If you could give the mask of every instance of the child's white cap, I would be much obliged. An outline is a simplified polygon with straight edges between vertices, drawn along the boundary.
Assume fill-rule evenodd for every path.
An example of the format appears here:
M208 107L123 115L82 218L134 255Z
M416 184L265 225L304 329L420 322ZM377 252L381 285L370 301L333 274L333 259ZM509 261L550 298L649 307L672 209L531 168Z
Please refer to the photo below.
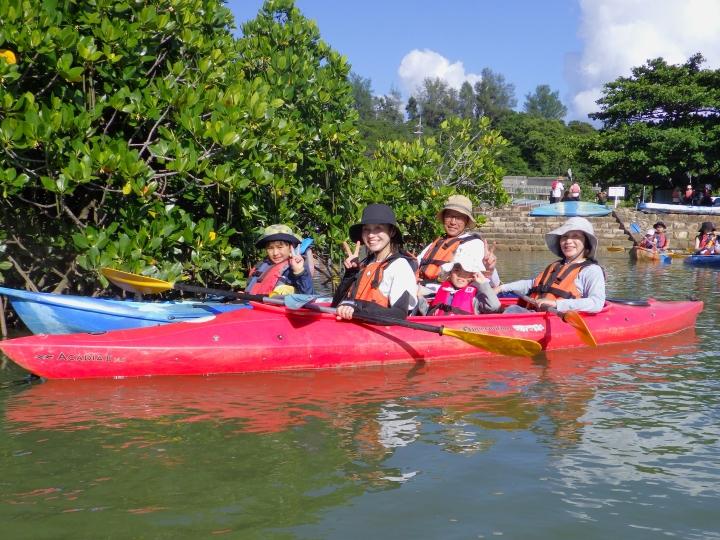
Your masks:
M653 229L648 229L646 233L646 237L648 235L653 235L657 232Z
M476 250L470 249L463 249L465 246L460 246L455 253L452 261L444 264L441 267L444 272L450 272L456 263L458 264L466 271L474 274L480 272L485 269L482 259Z

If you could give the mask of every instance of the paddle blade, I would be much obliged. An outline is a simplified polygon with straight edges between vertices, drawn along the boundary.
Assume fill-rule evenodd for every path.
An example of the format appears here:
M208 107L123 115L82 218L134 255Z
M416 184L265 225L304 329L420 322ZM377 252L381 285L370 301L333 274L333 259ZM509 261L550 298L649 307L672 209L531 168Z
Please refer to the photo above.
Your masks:
M621 247L608 247L606 248L608 251L615 252L625 251L625 248Z
M122 289L130 292L144 294L154 294L159 293L173 289L173 284L153 278L134 274L114 269L106 268L101 269L103 274L108 280Z
M540 344L531 340L486 334L443 328L442 335L452 336L478 348L501 355L510 356L532 357L541 352L542 348Z
M597 347L597 343L594 338L581 315L575 311L566 311L563 317L563 321L571 325L575 330L577 334L583 342L590 346Z
M317 298L318 298L318 295L312 295L292 294L284 297L283 299L285 307L292 310L297 310L302 308Z

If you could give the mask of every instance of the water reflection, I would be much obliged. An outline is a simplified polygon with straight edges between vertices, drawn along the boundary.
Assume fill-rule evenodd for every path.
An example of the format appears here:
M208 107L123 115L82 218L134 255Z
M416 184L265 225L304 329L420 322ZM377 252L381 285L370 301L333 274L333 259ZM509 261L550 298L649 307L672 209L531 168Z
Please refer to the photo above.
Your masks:
M108 530L125 531L127 537L198 537L214 533L240 538L354 537L491 537L495 531L513 538L566 536L592 538L674 534L688 538L711 538L718 527L717 504L720 471L717 319L718 272L700 269L689 278L681 265L643 266L616 259L606 262L613 296L676 299L690 293L710 301L698 320L698 330L625 345L545 353L534 359L487 358L474 361L346 370L225 376L62 381L0 389L0 518L4 537L56 538L58 529L82 531L85 537L105 537ZM547 261L522 258L504 274L505 280L529 275ZM4 381L23 377L18 368L0 373Z

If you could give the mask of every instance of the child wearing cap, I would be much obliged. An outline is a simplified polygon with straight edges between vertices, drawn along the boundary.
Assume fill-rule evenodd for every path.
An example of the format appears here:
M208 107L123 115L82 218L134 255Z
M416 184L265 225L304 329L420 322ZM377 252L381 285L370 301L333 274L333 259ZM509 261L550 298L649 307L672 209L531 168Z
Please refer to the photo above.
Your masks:
M498 312L501 308L501 304L490 283L483 273L482 259L472 250L462 245L455 253L452 261L441 266L444 273L449 273L448 277L438 290L436 295L429 303L425 298L419 295L419 313L426 315L455 315L486 314Z
M695 254L713 254L715 251L716 240L714 223L710 222L703 222L698 232L701 233L696 236L694 248L695 250Z
M535 300L537 309L541 310L546 306L555 308L561 311L573 310L594 313L601 311L605 302L605 272L595 259L598 242L591 223L587 219L579 217L571 217L561 227L546 234L545 238L549 249L562 259L551 264L535 278L517 281L493 288L495 292L511 293L529 296ZM504 313L515 313L527 311L524 306L508 306Z
M394 211L386 204L370 204L363 211L361 222L351 226L349 230L350 240L356 243L353 251L346 242L342 242L348 256L344 262L345 273L333 298L332 306L337 308L337 319L351 319L355 312L380 315L404 320L417 304L416 258L402 248L404 241L396 222ZM358 260L361 242L369 254L363 261Z
M655 242L656 245L659 250L666 250L669 246L667 238L664 233L666 229L664 222L660 221L653 225Z
M640 247L646 249L653 250L657 250L657 246L655 234L655 229L648 229L644 237L640 243Z
M315 294L311 271L305 258L301 255L299 246L302 239L293 233L291 228L283 224L275 224L266 228L262 237L256 244L257 248L266 250L267 257L256 265L250 273L245 292L252 294L269 294L273 292L282 293Z

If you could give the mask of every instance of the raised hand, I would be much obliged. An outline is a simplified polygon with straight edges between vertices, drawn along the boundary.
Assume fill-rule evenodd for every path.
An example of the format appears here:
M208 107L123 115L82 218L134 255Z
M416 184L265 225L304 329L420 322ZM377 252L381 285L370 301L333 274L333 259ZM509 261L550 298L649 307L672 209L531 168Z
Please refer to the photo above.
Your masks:
M478 273L473 274L473 280L479 284L480 284L484 283L488 281L487 277L481 272L476 272Z
M351 250L347 243L348 242L342 242L348 256L344 261L344 265L346 269L350 269L358 266L359 260L359 254L361 242L357 240L354 252Z
M483 263L487 271L491 272L495 269L497 258L494 253L494 250L496 246L496 242L492 242L492 244L488 246L485 254L483 259Z
M300 274L304 269L304 260L300 252L300 247L298 244L297 248L291 248L291 253L289 259L289 263L294 274Z

